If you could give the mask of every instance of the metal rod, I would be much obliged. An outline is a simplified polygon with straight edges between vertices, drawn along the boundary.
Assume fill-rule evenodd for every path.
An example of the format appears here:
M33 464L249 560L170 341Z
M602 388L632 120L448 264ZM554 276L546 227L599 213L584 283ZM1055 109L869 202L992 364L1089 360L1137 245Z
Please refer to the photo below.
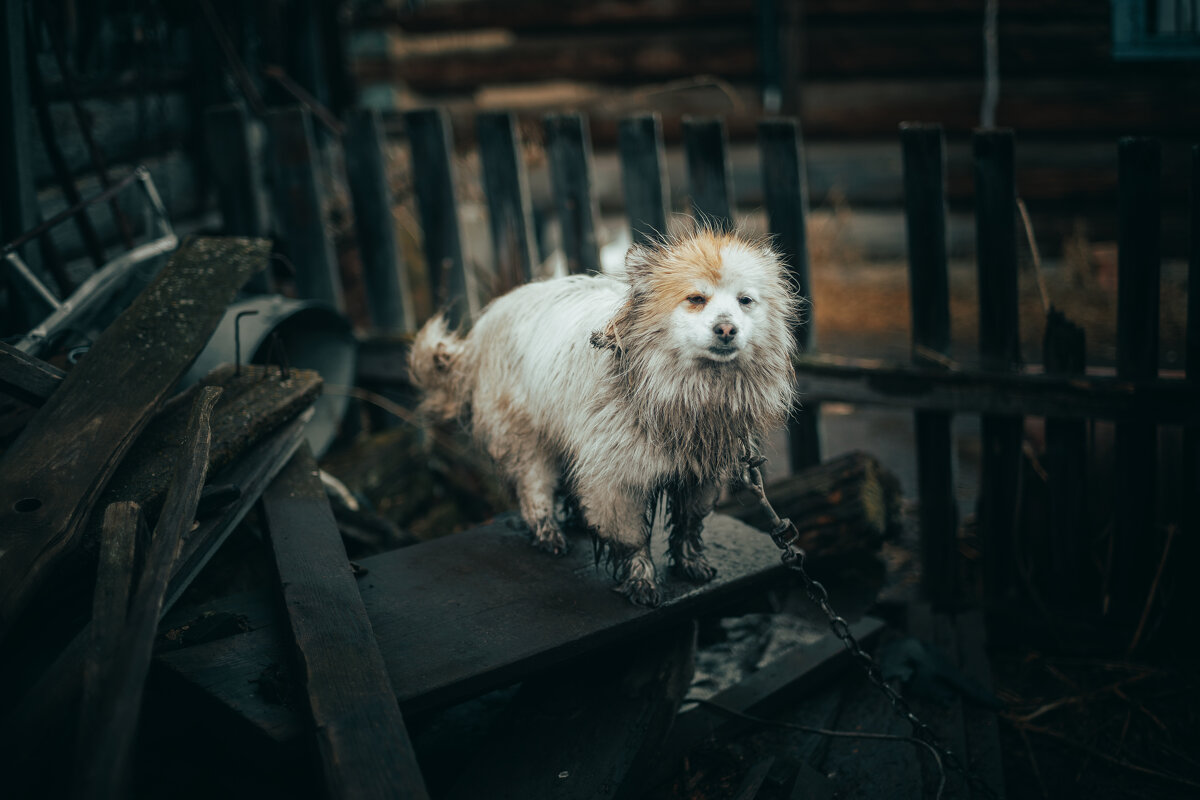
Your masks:
M87 207L106 201L131 184L144 171L144 167L140 167L116 183L97 194L78 203L46 220L0 248L0 254L5 255L29 242Z

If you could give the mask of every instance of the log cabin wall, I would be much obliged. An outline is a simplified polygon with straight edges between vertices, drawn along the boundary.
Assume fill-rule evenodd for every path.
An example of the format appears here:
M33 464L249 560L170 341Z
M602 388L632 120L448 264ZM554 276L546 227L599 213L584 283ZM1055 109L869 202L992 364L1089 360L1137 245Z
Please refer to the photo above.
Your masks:
M969 133L979 125L984 81L984 1L972 0L635 0L583 3L525 0L503 3L433 0L422 4L365 2L358 7L351 51L364 102L381 108L445 105L456 123L481 108L513 108L531 122L548 110L586 110L598 153L615 146L617 118L643 109L660 111L667 145L679 143L682 116L723 115L735 153L734 184L742 207L761 205L761 191L752 171L740 181L736 147L754 141L757 119L774 110L798 114L809 148L809 178L814 206L842 197L853 209L899 210L902 167L896 132L902 120L941 122L947 132L948 196L952 212L968 210L973 192ZM999 94L994 124L1019 130L1016 154L1018 192L1028 205L1042 250L1056 255L1067 237L1082 235L1091 241L1115 241L1116 139L1124 135L1153 135L1164 140L1163 173L1176 176L1186 171L1188 143L1200 136L1199 73L1195 61L1114 60L1110 4L1093 0L998 0ZM1164 254L1180 257L1187 249L1184 182L1168 181L1164 197ZM974 236L952 232L952 255L968 255ZM467 146L473 125L455 124L460 146Z

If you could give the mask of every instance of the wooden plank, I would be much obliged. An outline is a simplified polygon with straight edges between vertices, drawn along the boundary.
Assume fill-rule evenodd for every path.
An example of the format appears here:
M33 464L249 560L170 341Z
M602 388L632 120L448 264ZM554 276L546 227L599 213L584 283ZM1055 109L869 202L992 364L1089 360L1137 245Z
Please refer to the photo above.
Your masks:
M351 110L347 115L343 144L347 179L353 204L358 245L366 287L366 295L371 321L376 330L389 333L413 332L417 327L407 267L397 241L392 206L392 196L388 186L382 122L378 111L363 108Z
M774 237L774 245L783 257L806 305L799 321L793 330L800 352L807 353L816 349L814 300L809 265L806 217L808 208L807 173L799 127L794 119L763 120L759 125L759 149L764 200L768 218L768 229ZM788 430L790 468L795 472L820 463L819 405L804 398L802 410L790 418Z
M543 119L554 199L562 236L562 246L566 258L568 274L598 272L601 268L595 226L599 213L597 201L592 189L592 149L590 136L585 117L579 113L549 114Z
M723 20L735 15L748 17L753 7L752 0L629 0L583 4L562 3L551 0L529 0L507 8L500 8L488 0L468 0L448 7L437 4L393 8L362 9L359 19L363 25L398 25L407 31L418 32L475 28L513 27L518 28L572 28L586 26L627 26L633 23L662 23L677 24L684 21Z
M950 689L953 695L947 704L929 697L913 696L906 697L917 717L930 726L944 745L965 761L968 757L964 724L964 704L962 696ZM945 658L949 668L959 668L959 647L952 619L945 614L935 614L927 603L912 603L907 610L907 630L910 635ZM950 797L972 797L961 773L947 769L945 794ZM936 786L939 779L937 765L923 753L918 757L924 786ZM919 664L916 669L933 669L933 664ZM938 682L937 675L931 679Z
M33 227L39 222L33 175L31 135L33 124L26 69L25 5L15 0L6 0L0 7L0 118L7 121L0 129L0 173L4 178L0 183L0 241L7 243ZM0 321L0 336L26 330L31 327L44 315L45 303L37 294L6 267L4 281L8 288L8 306ZM35 247L25 246L20 254L37 276L42 277L40 255Z
M257 501L266 487L303 441L304 425L312 412L306 412L282 428L233 465L217 473L211 482L239 487L241 494L238 500L218 514L202 521L198 529L185 538L174 567L163 605L164 614L174 604L200 570ZM7 713L0 728L0 748L12 757L12 763L26 763L32 761L49 732L61 721L77 699L81 688L86 644L91 638L90 623L76 635L49 667L39 674L36 682L21 694L20 700Z
M919 364L936 364L930 357L946 353L950 336L949 297L945 226L944 141L941 126L907 122L900 127L904 165L905 202L914 361ZM915 414L923 571L923 592L937 607L952 603L956 597L957 511L954 493L951 422L949 413L920 411Z
M340 275L334 247L327 230L327 203L321 172L321 159L316 147L310 113L307 109L298 106L268 111L266 122L272 158L273 190L278 232L283 238L286 253L295 269L299 297L326 302L340 311L344 308Z
M1095 601L1099 584L1090 556L1091 533L1086 525L1088 457L1087 422L1047 415L1045 426L1046 445L1043 462L1048 476L1050 531L1050 567L1039 587L1046 597L1076 609L1095 612L1098 608ZM1083 375L1086 364L1086 343L1084 330L1070 321L1060 312L1052 308L1047 316L1043 350L1043 363L1048 374L1071 376Z
M1119 142L1119 207L1117 329L1117 373L1119 378L1147 380L1156 377L1159 363L1160 211L1159 185L1161 172L1160 144L1153 139L1125 138ZM1115 528L1109 577L1110 611L1119 618L1133 620L1141 612L1162 545L1156 530L1155 500L1157 455L1156 426L1152 420L1122 422L1115 430L1114 453L1116 489L1114 497Z
M692 215L697 219L706 222L719 230L731 230L734 225L733 212L730 199L732 183L729 164L726 155L726 135L722 120L713 118L703 119L686 117L683 121L683 130L688 180L688 191Z
M33 356L29 355L7 343L0 341L0 391L22 401L35 405L41 405L51 396L61 383L65 375L64 371Z
M474 316L478 309L478 302L471 277L465 269L459 226L449 122L445 111L438 109L421 109L403 113L410 146L414 185L423 236L423 245L434 307L445 312L452 327Z
M207 341L243 282L266 262L270 242L232 238L194 238L185 243L145 291L97 340L86 358L77 365L0 460L0 638L4 637L33 593L64 554L73 548L104 486L153 413Z
M979 293L979 351L983 369L1010 372L1019 370L1021 361L1018 307L1018 277L1014 140L1012 130L978 130L973 137L976 190L976 246ZM1014 590L1017 565L1014 551L1023 437L1023 418L1011 415L985 415L981 421L982 456L979 505L976 517L983 545L984 600L992 606L998 605Z
M412 746L348 560L311 451L305 443L263 495L263 510L300 674L311 712L326 790L330 798L428 798Z
M619 122L618 140L625 205L634 244L646 244L666 234L669 195L663 149L661 120L657 112L625 118Z
M1186 375L1191 382L1200 383L1200 144L1191 147L1189 220L1191 233L1189 252L1186 343L1185 356ZM1183 461L1182 480L1185 496L1200 494L1200 426L1184 427L1182 450ZM1196 558L1200 558L1200 504L1190 502L1184 504L1183 521L1183 536L1179 537L1180 551L1176 563L1193 563ZM1182 609L1200 608L1200 583L1184 580L1188 599L1178 605ZM1181 616L1185 616L1191 612L1183 610Z
M177 462L171 488L145 557L145 563L130 604L124 633L109 653L107 673L99 678L105 692L95 694L96 706L81 710L81 721L95 721L95 727L81 725L79 749L80 759L75 776L76 795L87 798L118 798L126 795L135 733L140 713L144 681L150 664L154 636L171 572L184 534L192 525L207 469L211 413L222 390L218 387L204 387L196 397L189 422L183 457Z
M635 607L611 590L611 579L595 565L587 541L574 538L567 557L552 559L531 551L527 536L512 529L507 520L359 561L369 572L358 585L401 706L405 714L453 703L642 634L649 634L726 602L744 591L762 587L785 576L775 547L766 535L730 518L714 515L706 522L705 541L709 558L720 569L714 581L700 587L667 577L664 604L654 611ZM161 655L158 662L177 681L260 730L267 740L287 740L299 734L294 719L264 702L245 681L256 677L266 665L286 660L273 642L273 625L238 636Z
M1200 418L1200 390L1189 381L1165 377L1150 381L1126 381L1106 374L1058 375L1033 373L1009 374L966 369L952 371L905 365L874 359L849 358L822 354L797 359L797 392L811 399L907 408L1004 415L1053 416L1074 419L1092 418L1121 420L1154 419L1160 424L1195 424Z
M636 795L644 768L661 760L660 746L691 683L696 632L691 621L636 645L616 648L584 664L527 680L510 704L503 719L489 734L491 740L465 767L461 777L445 795L450 800L468 800L481 797L508 800L543 797L579 800L598 800Z
M514 114L508 112L482 112L477 117L477 130L483 182L489 211L489 228L493 251L493 281L488 298L498 296L531 280L535 276L536 242L532 227L532 214L527 175L520 153Z

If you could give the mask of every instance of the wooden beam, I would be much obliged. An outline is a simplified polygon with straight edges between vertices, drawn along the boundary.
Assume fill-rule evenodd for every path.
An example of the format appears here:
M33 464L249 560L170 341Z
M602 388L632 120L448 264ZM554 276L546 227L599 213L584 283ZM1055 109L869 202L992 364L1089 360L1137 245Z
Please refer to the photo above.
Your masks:
M130 603L124 631L106 655L107 668L97 683L104 688L91 697L95 704L81 709L80 760L75 777L76 797L117 799L126 796L135 733L140 713L144 682L151 660L153 641L169 579L185 532L191 529L208 465L208 449L211 439L211 413L222 390L218 387L205 387L199 392L193 405L182 457L177 462L168 496L145 556L145 564ZM114 620L96 620L96 632L112 632ZM130 574L110 574L115 581L130 580ZM111 614L115 609L110 605L100 609ZM131 559L124 566L132 567Z
M719 229L730 230L734 224L734 214L731 200L732 192L732 181L729 162L726 156L727 139L723 122L716 118L696 118L684 117L683 128L688 180L688 192L692 215L698 220L703 220Z
M1035 373L994 373L971 369L943 370L871 359L849 358L821 354L801 357L796 361L798 394L803 399L967 413L1014 414L1082 419L1154 419L1160 424L1194 424L1200 421L1200 387L1189 381L1165 377L1150 381L1133 381L1102 375L1066 375Z
M151 284L98 339L87 356L67 377L0 460L0 640L6 635L31 596L66 552L73 549L105 485L155 410L207 342L239 288L266 263L270 245L264 240L197 238L185 243Z
M327 793L330 798L428 798L425 786L381 655L311 451L306 443L263 495L263 509L300 677L307 695Z
M7 343L0 341L0 391L25 402L35 405L42 405L60 385L65 375L64 371L35 357L29 355Z
M526 534L515 531L507 520L359 561L368 572L358 585L404 713L443 706L515 681L618 642L663 629L750 590L764 587L786 576L770 537L728 517L714 515L706 522L705 545L719 572L715 579L701 588L670 577L664 584L665 602L653 611L635 607L611 590L611 578L595 565L587 539L572 536L572 548L566 557L554 559L532 551ZM229 720L269 741L289 741L300 733L295 717L282 707L268 705L248 682L258 678L264 664L285 662L275 623L261 624L255 631L161 655L158 661L179 690L229 715ZM267 599L240 602L240 612L270 620Z

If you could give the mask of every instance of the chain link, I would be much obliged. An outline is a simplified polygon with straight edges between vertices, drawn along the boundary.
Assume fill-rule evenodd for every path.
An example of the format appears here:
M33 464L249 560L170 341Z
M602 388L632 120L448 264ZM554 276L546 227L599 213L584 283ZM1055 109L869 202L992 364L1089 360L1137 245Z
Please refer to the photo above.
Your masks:
M781 560L785 566L799 576L808 597L826 616L831 630L841 641L854 660L858 662L870 681L886 696L896 714L910 724L914 736L936 751L947 766L964 776L970 785L989 798L999 798L995 790L966 767L956 754L944 745L930 726L917 717L906 700L884 679L878 663L863 648L851 631L848 622L834 611L830 604L828 591L821 583L810 576L804 566L806 555L803 549L798 546L799 530L790 519L780 519L766 497L760 466L766 461L765 457L751 453L743 458L749 480L742 481L757 495L760 505L768 515L772 525L771 539L781 551Z

